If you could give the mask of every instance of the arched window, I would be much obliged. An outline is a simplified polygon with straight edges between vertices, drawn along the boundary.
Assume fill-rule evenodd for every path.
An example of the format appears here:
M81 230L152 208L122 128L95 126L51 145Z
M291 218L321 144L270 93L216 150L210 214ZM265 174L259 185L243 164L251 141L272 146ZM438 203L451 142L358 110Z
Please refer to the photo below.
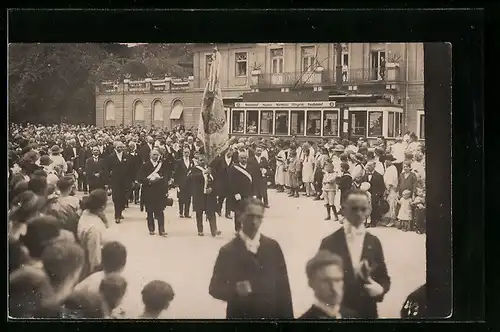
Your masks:
M160 100L156 100L153 105L153 121L163 121L163 106L161 101Z
M107 101L105 105L105 120L108 121L114 121L115 119L115 110L113 101Z
M144 120L144 106L142 101L137 101L134 105L134 123L142 123Z
M173 104L172 106L172 110L170 115L170 119L173 120L179 120L182 116L183 111L184 109L183 104L181 100L177 99Z

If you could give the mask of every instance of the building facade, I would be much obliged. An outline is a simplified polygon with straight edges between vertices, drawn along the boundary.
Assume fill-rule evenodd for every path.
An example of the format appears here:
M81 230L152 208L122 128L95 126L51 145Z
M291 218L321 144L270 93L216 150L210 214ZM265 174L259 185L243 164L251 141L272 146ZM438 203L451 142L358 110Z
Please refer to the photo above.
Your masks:
M239 135L317 137L339 137L353 139L360 137L374 138L378 136L393 138L407 131L415 132L420 139L425 139L424 94L424 55L422 43L344 43L339 45L331 43L277 43L255 44L216 44L222 58L220 82L231 135ZM193 61L194 76L186 80L167 78L156 80L147 78L143 81L103 82L96 89L96 126L133 125L157 126L170 128L181 123L187 128L198 126L202 96L212 61L214 45L196 43Z

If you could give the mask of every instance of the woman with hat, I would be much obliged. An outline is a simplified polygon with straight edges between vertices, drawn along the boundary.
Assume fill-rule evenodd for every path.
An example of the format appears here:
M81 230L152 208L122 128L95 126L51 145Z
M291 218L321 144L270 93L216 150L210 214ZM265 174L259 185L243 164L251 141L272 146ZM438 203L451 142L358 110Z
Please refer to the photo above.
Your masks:
M67 165L65 160L62 156L61 154L63 150L59 145L53 145L50 151L51 153L50 159L52 160L53 164L53 166L59 165L64 173L67 171Z
M396 210L398 195L397 191L399 178L398 171L396 167L393 163L396 159L393 155L387 155L382 157L382 160L385 162L386 170L384 174L384 181L386 188L385 196L386 200L389 204L389 210L384 217L389 221L387 225L389 228L395 225L396 214Z

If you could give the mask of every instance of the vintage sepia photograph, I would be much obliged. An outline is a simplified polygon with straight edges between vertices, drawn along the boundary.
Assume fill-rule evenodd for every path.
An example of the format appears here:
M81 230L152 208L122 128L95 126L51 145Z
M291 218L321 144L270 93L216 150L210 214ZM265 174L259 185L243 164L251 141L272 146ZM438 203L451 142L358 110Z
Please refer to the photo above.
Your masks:
M250 320L399 319L428 317L426 290L426 142L424 95L424 44L415 42L295 43L11 43L8 47L8 316L13 319L246 319Z

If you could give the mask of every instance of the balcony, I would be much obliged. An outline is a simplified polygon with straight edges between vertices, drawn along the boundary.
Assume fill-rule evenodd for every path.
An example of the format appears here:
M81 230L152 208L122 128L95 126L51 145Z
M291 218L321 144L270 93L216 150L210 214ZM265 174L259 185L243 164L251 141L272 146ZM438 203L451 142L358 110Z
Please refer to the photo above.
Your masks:
M252 75L252 81L251 86L258 88L281 88L286 87L290 88L296 86L327 86L336 84L336 70L329 70L321 72L307 72L269 73L263 73L256 75ZM387 67L384 69L350 69L342 72L342 82L344 85L383 84L396 83L400 81L400 74L399 67Z
M303 86L307 86L322 85L323 72L289 72L287 73L277 73L269 74L271 73L260 74L256 77L257 79L252 81L252 86L260 88L275 88L284 87Z
M342 83L345 84L361 85L362 84L378 84L396 83L400 81L400 74L399 67L387 67L384 69L376 68L354 69L350 69L342 72ZM336 85L336 70L330 70L323 72L323 85Z
M169 78L154 80L149 78L144 80L132 81L126 79L122 82L115 82L109 81L105 82L101 82L96 85L96 93L108 94L132 92L137 93L173 92L188 90L192 88L193 79L192 75L188 78Z

